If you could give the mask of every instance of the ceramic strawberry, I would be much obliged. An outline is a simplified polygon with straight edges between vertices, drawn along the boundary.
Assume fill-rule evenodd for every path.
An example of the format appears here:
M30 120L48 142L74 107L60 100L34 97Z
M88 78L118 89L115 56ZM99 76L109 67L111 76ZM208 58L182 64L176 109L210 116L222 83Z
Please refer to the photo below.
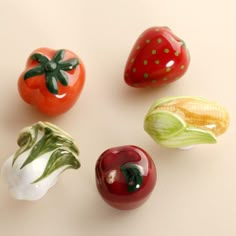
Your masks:
M189 54L185 44L183 40L178 37L167 27L153 27L144 31L141 35L137 40L133 47L127 61L125 69L124 77L125 81L129 86L141 88L146 87L156 87L165 84L170 83L182 77L187 70L190 60Z

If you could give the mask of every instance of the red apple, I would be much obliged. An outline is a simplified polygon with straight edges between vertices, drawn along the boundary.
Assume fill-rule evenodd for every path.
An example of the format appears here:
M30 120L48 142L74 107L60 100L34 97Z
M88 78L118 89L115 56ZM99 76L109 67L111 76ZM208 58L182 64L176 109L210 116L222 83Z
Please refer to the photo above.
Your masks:
M100 194L105 201L110 205L115 208L123 210L133 209L138 207L144 203L147 199L154 188L156 183L156 170L155 165L148 153L139 147L130 145L125 146L114 147L107 150L103 152L97 161L95 170L96 172L96 180L97 188Z

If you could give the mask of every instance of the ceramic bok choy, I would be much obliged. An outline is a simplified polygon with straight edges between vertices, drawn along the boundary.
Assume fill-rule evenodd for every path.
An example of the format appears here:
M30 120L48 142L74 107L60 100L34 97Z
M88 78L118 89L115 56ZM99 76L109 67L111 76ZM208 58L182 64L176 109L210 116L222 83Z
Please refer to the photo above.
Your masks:
M10 193L15 198L21 200L37 200L44 196L51 187L56 183L59 176L62 172L69 168L76 169L80 168L80 163L78 160L79 151L74 141L71 136L54 125L47 122L38 122L29 127L24 128L20 133L17 142L19 149L9 158L5 162L2 168L2 174L9 186Z
M212 102L204 98L196 97L189 97L165 97L156 101L149 110L145 118L144 125L145 131L160 145L170 148L188 147L196 144L211 143L217 143L217 137L225 132L229 125L229 115L224 107L215 102Z

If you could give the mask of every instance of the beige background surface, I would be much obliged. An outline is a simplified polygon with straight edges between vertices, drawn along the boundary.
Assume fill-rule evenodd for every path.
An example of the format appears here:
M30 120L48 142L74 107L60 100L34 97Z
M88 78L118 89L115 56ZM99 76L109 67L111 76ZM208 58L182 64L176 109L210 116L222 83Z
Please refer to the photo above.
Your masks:
M235 11L236 7L234 0L217 1L213 0L200 0L196 1L182 0L121 0L117 1L107 0L94 1L70 0L35 1L29 0L0 0L0 31L1 39L0 50L1 54L0 65L1 76L0 95L0 166L16 148L16 140L19 130L39 120L51 121L72 134L79 144L81 152L80 157L82 168L77 171L67 171L61 176L57 185L41 200L33 203L13 200L9 195L6 185L0 179L0 236L22 235L27 236L55 235L60 236L125 235L192 236L236 236L236 167L235 122L236 116L235 93L236 17ZM231 116L231 126L227 133L220 137L217 145L201 145L189 151L169 150L157 146L143 130L143 119L147 110L155 99L173 95L194 95L203 96L227 106ZM85 63L87 71L87 81L80 99L68 113L56 118L48 118L25 104L20 98L17 91L17 79L25 65L25 61L31 51L42 46L57 48L67 48L78 53ZM149 201L139 209L126 212L118 211L111 208L103 202L97 192L94 179L94 166L99 155L107 148L127 144L134 144L146 149L154 159L158 172L158 183ZM168 25L174 32L185 40L190 51L192 60L189 70L182 79L168 86L157 89L140 90L130 88L123 83L123 71L126 60L133 43L142 31L151 26Z

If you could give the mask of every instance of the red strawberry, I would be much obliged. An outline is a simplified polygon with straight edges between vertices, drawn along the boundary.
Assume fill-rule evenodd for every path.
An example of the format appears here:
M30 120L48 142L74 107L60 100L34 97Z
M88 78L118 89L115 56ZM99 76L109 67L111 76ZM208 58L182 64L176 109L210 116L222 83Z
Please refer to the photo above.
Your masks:
M170 29L166 27L153 27L144 31L135 43L127 61L124 76L125 82L129 85L133 87L143 88L144 87L156 87L165 84L170 83L180 78L186 71L189 65L190 59L189 54L184 41L172 33Z

